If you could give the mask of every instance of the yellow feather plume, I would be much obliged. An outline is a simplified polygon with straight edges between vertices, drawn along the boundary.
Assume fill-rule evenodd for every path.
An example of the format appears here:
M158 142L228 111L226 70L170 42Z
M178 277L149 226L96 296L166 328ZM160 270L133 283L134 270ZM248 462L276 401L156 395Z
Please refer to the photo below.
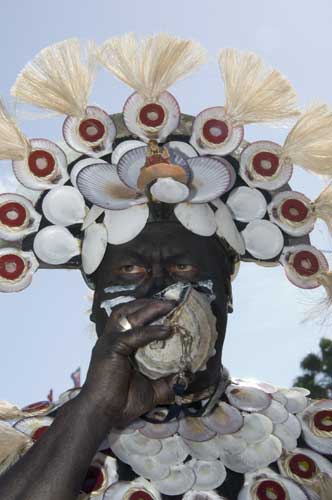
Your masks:
M11 427L10 425L0 422L0 468L1 474L12 465L32 446L33 442L29 437Z
M332 185L328 185L322 192L318 197L313 203L314 211L315 215L323 220L327 225L330 232L332 233Z
M23 160L27 155L30 148L29 141L21 131L15 122L10 116L0 100L0 160Z

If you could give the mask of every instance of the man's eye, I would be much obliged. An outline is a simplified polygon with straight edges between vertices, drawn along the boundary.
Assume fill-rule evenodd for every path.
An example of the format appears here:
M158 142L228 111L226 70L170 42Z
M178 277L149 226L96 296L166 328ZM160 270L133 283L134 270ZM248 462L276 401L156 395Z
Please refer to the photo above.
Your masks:
M173 273L184 273L195 272L197 271L197 267L192 265L186 264L172 264L170 267L170 272Z
M120 267L118 273L124 275L126 275L145 274L147 270L146 269L145 267L136 265L126 265Z

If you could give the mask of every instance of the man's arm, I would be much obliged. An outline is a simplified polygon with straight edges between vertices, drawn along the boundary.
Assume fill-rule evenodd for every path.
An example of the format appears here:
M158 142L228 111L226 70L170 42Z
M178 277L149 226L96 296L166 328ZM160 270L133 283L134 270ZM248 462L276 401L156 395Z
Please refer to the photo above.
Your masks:
M170 329L159 326L143 326L169 311L174 305L165 302L144 300L137 311L140 301L126 304L118 308L117 313L109 322L104 333L98 340L94 348L86 382L79 396L64 405L59 411L52 425L26 454L0 478L0 500L74 500L78 496L89 466L101 443L111 428L121 422L128 422L153 408L157 404L169 401L171 391L166 381L150 381L134 370L129 359L130 355L139 348L155 340L164 340L170 336ZM116 331L116 316L119 314L126 316L134 328L126 332Z

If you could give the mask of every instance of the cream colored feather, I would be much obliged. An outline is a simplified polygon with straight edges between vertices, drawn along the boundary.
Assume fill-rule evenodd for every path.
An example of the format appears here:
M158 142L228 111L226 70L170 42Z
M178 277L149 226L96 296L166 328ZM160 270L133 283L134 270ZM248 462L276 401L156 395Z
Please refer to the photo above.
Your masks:
M307 111L303 113L290 132L287 137L283 147L283 157L289 157L295 164L299 165L305 169L320 175L332 175L332 113L326 105L315 105L310 107Z
M130 33L120 37L111 38L105 42L101 48L99 55L100 62L118 78L149 100L157 99L162 93L177 81L190 73L205 62L206 58L204 49L197 43L190 40L183 40L164 33L138 40L134 34Z
M23 160L28 154L30 148L29 141L21 131L15 122L10 116L0 100L0 160Z
M0 422L0 468L1 474L12 465L32 446L33 442L29 437L11 427L10 425Z
M225 108L231 120L237 125L260 122L277 122L298 116L296 93L286 78L276 70L267 68L260 57L253 53L240 51L236 49L222 49L219 55L219 64L221 73L225 86Z
M332 233L332 185L328 185L322 192L318 197L313 203L314 211L317 217L321 218L327 225L330 232Z
M95 45L89 43L84 54L78 39L69 39L45 48L29 63L25 67L19 75L11 91L12 95L20 101L40 107L49 109L61 114L76 116L83 116L88 102L95 74L96 62L96 50Z
M19 418L25 417L26 415L20 408L13 404L6 401L0 401L0 420L11 420ZM31 415L30 413L29 416Z
M317 277L317 281L324 287L327 295L327 306L331 305L332 301L332 271L327 271L329 272L323 272Z

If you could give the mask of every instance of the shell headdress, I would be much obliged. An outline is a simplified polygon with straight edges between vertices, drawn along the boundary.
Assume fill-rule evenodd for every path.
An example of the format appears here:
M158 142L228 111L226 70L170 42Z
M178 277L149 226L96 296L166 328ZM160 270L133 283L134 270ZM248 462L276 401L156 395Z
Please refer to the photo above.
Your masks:
M88 277L97 269L103 258L108 243L118 245L134 239L157 212L176 219L189 230L201 236L218 236L233 259L281 264L289 280L300 288L313 288L323 285L330 294L332 280L327 261L322 252L310 245L309 234L318 218L323 219L331 230L332 187L327 187L316 200L310 200L304 194L292 191L288 184L295 164L315 174L332 175L332 113L326 105L314 105L301 112L297 108L296 95L287 79L278 71L266 67L258 55L231 49L220 50L219 65L225 89L225 104L203 110L195 118L181 114L179 104L167 88L205 62L205 53L198 43L162 34L139 40L131 34L108 40L100 48L91 43L84 48L75 38L44 48L21 72L11 91L17 100L66 115L63 127L63 139L76 159L70 162L62 146L45 139L28 139L2 105L0 109L0 159L12 160L14 173L25 194L1 193L0 201L0 292L20 291L29 285L38 267L57 268L61 267L80 268ZM121 114L113 114L88 103L97 65L102 65L135 91L125 103ZM283 145L268 141L248 142L244 140L244 126L249 123L278 123L286 120L295 121Z

